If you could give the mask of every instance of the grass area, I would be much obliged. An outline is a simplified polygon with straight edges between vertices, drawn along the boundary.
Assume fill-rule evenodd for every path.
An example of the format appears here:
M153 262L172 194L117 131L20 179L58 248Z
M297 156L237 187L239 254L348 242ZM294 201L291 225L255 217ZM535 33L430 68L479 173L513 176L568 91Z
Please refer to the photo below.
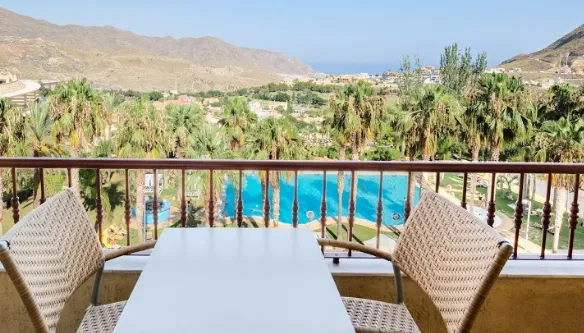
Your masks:
M355 224L353 227L353 236L364 242L365 241L375 238L377 234L376 229L360 225ZM388 236L397 240L398 236L392 232L381 231L380 233ZM337 228L336 224L334 225L328 225L327 227L335 236L337 233ZM348 233L344 228L341 233L341 239L346 240L348 239ZM322 229L320 228L315 230L316 233L320 233ZM348 223L343 223L343 224L348 231ZM327 231L327 237L331 236Z
M495 203L496 211L503 214L514 222L515 210L510 205L514 206L517 198L518 184L515 184L511 189L513 199L508 199L508 188L497 188ZM462 174L445 173L441 181L442 191L450 185L455 196L458 200L462 200L462 191L463 179ZM537 244L541 244L542 237L541 222L541 217L536 215L531 215L528 237L529 241ZM569 236L568 212L563 216L563 224L560 233L559 249L568 250ZM577 226L574 237L574 249L584 249L584 228ZM532 202L532 211L543 208L543 200L537 196ZM553 234L548 233L546 237L546 249L552 250L553 240ZM521 237L525 238L525 234L527 221L527 216L523 216L522 221L522 227L520 231ZM487 188L477 188L477 197L480 192L486 197ZM467 202L470 202L470 175L467 190ZM475 198L475 204L480 203ZM513 227L512 232L515 232Z

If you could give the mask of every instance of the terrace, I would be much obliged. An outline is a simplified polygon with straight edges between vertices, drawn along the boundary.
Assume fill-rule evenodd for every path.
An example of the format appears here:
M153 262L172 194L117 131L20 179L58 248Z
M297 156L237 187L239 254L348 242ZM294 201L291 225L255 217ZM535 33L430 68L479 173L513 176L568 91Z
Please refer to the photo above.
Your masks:
M578 212L580 191L573 191L569 199L570 207L560 234L559 250L554 253L552 247L553 234L544 231L552 226L553 179L562 175L574 175L574 188L580 188L580 174L584 173L584 164L385 162L274 161L194 160L55 159L1 158L0 169L10 169L11 196L9 210L5 212L5 229L11 226L6 217L16 223L32 209L32 202L21 203L19 197L20 175L32 169L38 170L38 197L41 204L47 200L54 184L48 184L47 176L56 172L64 174L62 188L72 184L71 169L93 170L95 177L92 191L85 191L86 207L94 221L100 240L107 239L106 230L113 224L124 229L124 239L117 241L120 246L139 244L137 220L132 216L135 170L148 170L154 177L151 199L152 223L145 225L145 238L158 239L168 226L188 227L192 202L187 193L214 193L219 179L230 179L220 197L210 196L207 201L203 200L205 214L196 215L206 226L217 228L274 228L274 210L271 191L258 198L249 175L262 174L267 185L276 173L290 176L280 181L290 187L282 191L280 228L310 228L322 238L335 238L338 233L336 220L340 207L345 225L340 234L343 239L382 249L399 237L402 227L400 219L406 221L417 202L416 189L422 187L424 191L437 191L466 208L472 204L469 185L474 174L485 174L489 185L476 191L486 198L484 221L513 243L514 251L480 311L472 332L576 332L584 329L576 314L584 308L580 301L584 295L581 288L584 274L584 238ZM361 253L324 247L324 256L341 295L393 302L396 297L392 287L394 275L390 264ZM102 284L101 303L109 303L128 299L139 276L149 259L149 250L139 254L121 257L106 264ZM31 332L32 327L22 304L7 275L0 270L0 299L15 301L1 303L0 332ZM417 285L405 277L405 295L408 308L422 332L442 332L441 319L435 307ZM90 299L91 283L86 281L67 304L57 332L75 332ZM531 175L537 175L546 185L532 198L531 211L526 212L523 203L527 196L524 190ZM347 178L345 200L331 202L336 194L336 174L343 170ZM158 174L166 172L176 174L176 186L159 190ZM159 199L171 203L170 223L159 222ZM117 208L111 209L110 191L115 178L112 174L116 175L123 190L119 190ZM515 182L510 180L507 192L496 184L494 174L511 179L510 175L517 175ZM189 188L190 178L198 176L197 189ZM299 309L297 316L319 316L319 313L306 313ZM375 186L360 186L371 179L378 179ZM474 208L481 207L481 200L475 197ZM541 207L541 217L532 214ZM228 208L224 205L227 200L232 204ZM225 318L229 318L229 310L225 310ZM143 318L151 321L163 318Z

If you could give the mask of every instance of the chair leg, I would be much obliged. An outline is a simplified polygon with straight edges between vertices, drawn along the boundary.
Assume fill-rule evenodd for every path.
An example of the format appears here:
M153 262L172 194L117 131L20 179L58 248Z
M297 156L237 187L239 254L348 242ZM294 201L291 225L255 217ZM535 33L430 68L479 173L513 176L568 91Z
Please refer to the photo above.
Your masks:
M401 305L404 301L402 278L401 272L398 266L392 263L393 268L394 272L395 283L396 293L396 303Z
M98 305L99 299L99 298L100 285L103 274L104 266L102 263L102 265L98 270L96 273L91 299L91 305L96 306Z

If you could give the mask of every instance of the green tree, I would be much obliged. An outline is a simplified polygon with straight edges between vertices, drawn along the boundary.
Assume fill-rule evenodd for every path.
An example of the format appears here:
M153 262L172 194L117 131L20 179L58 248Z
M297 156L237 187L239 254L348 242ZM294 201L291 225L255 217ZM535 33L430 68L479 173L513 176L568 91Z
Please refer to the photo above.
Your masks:
M301 144L301 140L298 136L295 128L284 118L279 118L269 117L258 122L248 140L246 150L243 154L252 159L267 159L271 160L288 159L298 159L308 150ZM266 175L261 172L260 176L264 198L269 185L272 187L272 207L274 226L278 227L280 211L280 180L281 172L275 171L270 174L270 185L266 181Z
M32 103L30 114L25 120L24 130L25 140L20 141L21 145L19 149L23 155L35 157L49 157L62 156L65 152L61 143L55 136L52 130L56 125L56 121L49 111L49 106L45 103ZM35 206L38 206L40 198L38 194L40 182L40 169L35 169L33 180L33 202Z
M187 158L211 160L212 159L228 159L234 157L234 153L228 149L228 145L218 128L209 124L204 124L193 136L194 140L193 144L184 149L184 153ZM217 215L219 212L218 205L220 200L219 196L222 190L226 185L227 178L234 178L231 172L220 172L214 171L213 178L213 191L211 191L211 179L210 172L206 170L204 171L196 171L191 178L193 184L189 184L193 188L198 186L204 199L204 204L205 220L208 225L210 220L211 204L211 196L214 200L213 210Z
M196 104L186 105L173 105L171 104L166 107L164 119L167 127L167 132L170 140L172 152L176 158L183 158L185 149L195 144L195 140L194 137L196 134L206 122L202 111ZM182 182L177 181L177 197L180 197L182 192Z
M466 88L472 85L485 70L487 63L487 58L486 53L480 53L476 58L474 63L470 48L465 49L464 54L458 49L458 45L455 43L450 46L446 46L444 52L441 56L440 63L440 75L442 83L447 90L457 96L461 96Z
M453 129L459 127L463 126L460 117L461 107L457 99L452 95L445 91L444 87L433 85L420 87L412 93L411 98L400 106L395 117L395 132L410 141L404 143L408 146L409 156L411 160L420 152L423 161L428 161L434 157L438 149L439 138L444 138L455 133Z
M114 92L107 92L102 96L103 100L103 113L102 118L105 125L105 139L107 140L111 139L112 126L117 120L118 116L117 112L119 111L117 109L121 102L118 94Z
M101 98L97 91L93 89L85 79L79 79L66 82L59 84L49 97L50 111L55 120L55 126L53 127L56 136L68 139L71 157L76 158L80 157L83 150L91 146L96 138L101 134L104 128L103 113L103 106ZM71 175L72 179L72 186L78 190L76 192L79 196L79 169L72 169Z
M372 139L380 132L382 124L382 114L385 109L385 103L383 99L377 95L371 84L364 81L358 81L357 83L346 86L335 94L335 96L330 100L329 107L331 111L331 115L325 120L324 126L330 129L331 137L335 141L339 148L339 160L345 160L347 146L351 147L352 160L359 160L360 153L367 141ZM343 172L338 172L337 185L339 212L337 227L339 236L342 225L342 194L344 190L344 176ZM352 193L353 201L356 193Z
M224 107L222 116L218 123L222 127L222 132L229 142L231 149L237 152L245 142L247 134L249 133L252 127L257 121L257 117L255 113L250 112L247 101L243 98L236 97L238 98L229 99Z
M139 100L126 102L120 106L120 125L116 132L114 137L117 149L117 156L121 158L161 158L166 156L166 152L170 150L165 127L160 125L164 123L163 115L154 108L147 99L143 98ZM143 226L145 207L145 170L137 170L135 179L136 195L136 223L138 227L138 238L143 241Z
M0 157L10 156L14 155L14 148L21 136L22 122L21 110L11 103L9 100L0 98ZM4 188L3 170L0 170L0 237L3 232L2 225L3 227L3 210L4 204L3 200Z
M491 160L495 162L499 161L502 145L512 142L525 135L528 129L530 119L526 117L521 107L521 94L524 89L523 81L519 78L511 77L504 73L498 74L485 74L479 79L478 88L479 108L483 114L485 135L490 144L491 156Z
M423 80L421 70L421 60L416 55L414 58L414 62L413 67L411 60L409 56L404 56L400 65L400 75L397 81L398 89L397 94L402 104L407 102L411 97L413 92L420 88L423 84Z
M571 120L565 116L556 121L550 120L543 122L537 139L539 160L556 163L567 163L582 162L584 159L584 120L580 119ZM553 178L553 183L556 189L553 205L554 215L554 235L552 251L557 253L559 246L559 238L563 220L566 209L566 201L568 189L574 185L574 176L570 175L555 175Z

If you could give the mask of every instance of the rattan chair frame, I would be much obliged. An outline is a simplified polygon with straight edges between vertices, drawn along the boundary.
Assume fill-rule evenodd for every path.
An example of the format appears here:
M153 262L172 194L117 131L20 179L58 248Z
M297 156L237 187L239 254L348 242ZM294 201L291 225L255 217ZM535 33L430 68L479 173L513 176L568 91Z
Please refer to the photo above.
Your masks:
M84 208L75 195L74 189L68 189L49 199L26 216L9 231L0 241L0 261L22 300L36 333L54 333L66 300L86 281L95 275L91 300L92 307L98 305L99 290L105 262L126 255L153 248L156 242L152 241L130 246L117 250L104 252ZM44 269L55 275L55 269L48 265L54 265L57 269L67 267L59 272L63 275L54 280L39 278L39 270ZM67 248L59 248L64 236L52 229L58 229L66 232L72 229L65 229L70 223L77 234L66 234ZM55 299L47 302L52 308L48 311L45 304L38 300L48 294ZM27 242L35 242L34 247L23 254L22 247L23 240ZM35 267L34 261L38 259L43 264L50 264L43 267ZM71 266L75 261L83 263L83 268ZM39 285L49 284L46 289L32 288ZM76 254L81 245L86 253ZM70 216L59 213L72 212ZM47 317L47 313L50 313L50 323ZM77 256L73 261L70 257L75 255ZM75 279L66 275L76 275ZM58 283L56 287L50 283ZM46 258L56 253L54 257ZM89 263L83 262L86 258ZM26 239L29 234L31 239Z
M506 262L513 252L513 247L506 239L499 235L496 231L462 208L451 202L447 199L431 191L424 191L420 201L407 221L404 231L398 240L393 254L377 249L351 242L325 239L319 239L318 243L322 246L328 246L360 252L390 261L394 268L394 272L402 271L428 294L431 300L436 304L435 292L430 290L427 282L417 281L414 277L420 275L420 271L429 268L412 265L404 256L408 254L413 243L410 239L422 236L417 234L420 226L432 223L434 228L439 228L442 221L426 219L428 213L434 208L438 209L442 207L446 211L457 216L450 216L449 224L460 223L456 220L459 216L467 225L465 231L484 234L484 238L488 243L493 242L488 257L486 270L480 274L480 281L468 303L465 307L464 314L457 314L454 319L437 305L443 321L444 326L448 332L453 333L470 332L473 324L480 309ZM398 305L403 302L402 277L397 272L395 278ZM436 250L431 247L426 247L420 250L416 249L410 253L415 253L421 257L425 257L424 250L429 257ZM385 332L375 327L359 327L358 332ZM468 252L476 251L473 243L468 247ZM453 279L459 278L458 274L454 273ZM436 267L446 263L436 263ZM406 237L411 241L403 241ZM445 220L448 216L442 216ZM434 240L426 240L430 242Z

